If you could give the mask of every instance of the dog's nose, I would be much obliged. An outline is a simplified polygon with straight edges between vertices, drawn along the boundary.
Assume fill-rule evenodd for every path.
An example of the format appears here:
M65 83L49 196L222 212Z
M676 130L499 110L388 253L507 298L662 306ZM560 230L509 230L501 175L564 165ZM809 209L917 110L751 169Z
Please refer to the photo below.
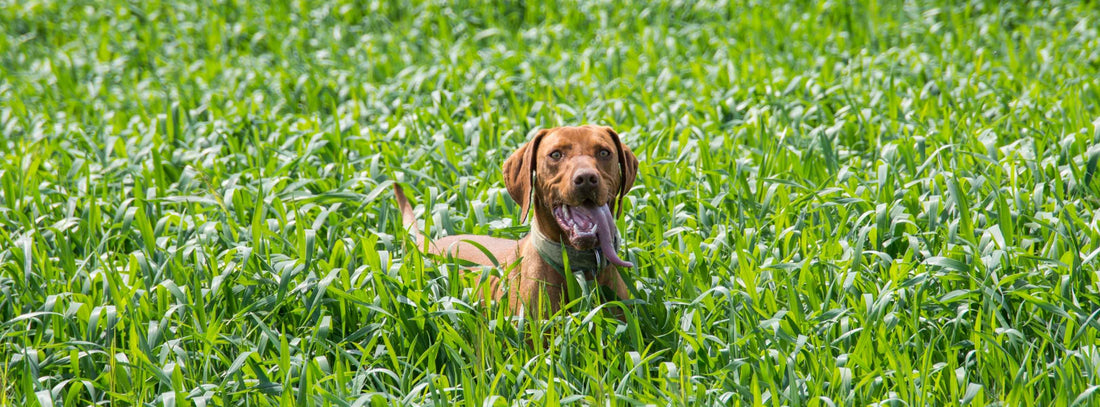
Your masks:
M598 173L593 169L586 168L578 170L574 173L573 181L576 187L582 189L582 190L593 189L599 186L600 177Z

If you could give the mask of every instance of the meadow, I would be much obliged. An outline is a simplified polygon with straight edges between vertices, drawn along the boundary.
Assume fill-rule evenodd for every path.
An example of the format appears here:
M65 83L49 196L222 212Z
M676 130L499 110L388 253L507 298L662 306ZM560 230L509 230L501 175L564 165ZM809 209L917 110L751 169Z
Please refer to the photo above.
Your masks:
M895 1L857 0L782 1L529 2L301 0L287 3L224 0L0 0L0 405L330 406L397 405L737 405L768 406L1099 405L1100 396L1100 8L1095 2ZM500 163L539 128L584 123L613 126L638 156L641 169L619 225L633 300L606 305L628 310L625 323L608 315L589 292L548 321L513 317L473 292L480 273L461 273L456 262L421 255L401 227L391 184L403 184L433 236L471 232L517 238L528 231L501 182Z

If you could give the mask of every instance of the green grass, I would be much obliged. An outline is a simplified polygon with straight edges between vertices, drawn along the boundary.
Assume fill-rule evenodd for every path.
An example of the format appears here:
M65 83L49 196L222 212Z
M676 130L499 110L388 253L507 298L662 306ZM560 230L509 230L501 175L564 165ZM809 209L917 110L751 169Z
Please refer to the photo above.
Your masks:
M1100 44L1100 6L1066 1L1034 8L1018 3L833 1L616 4L600 0L557 4L437 2L406 5L327 0L265 6L246 1L0 1L0 405L390 405L608 404L818 406L995 404L1053 406L1100 404ZM591 295L550 321L508 319L500 307L482 303L454 264L417 255L400 227L390 182L402 182L437 234L480 233L519 238L526 230L501 183L500 164L535 129L584 122L617 128L642 162L621 226L634 296L627 324L595 310Z

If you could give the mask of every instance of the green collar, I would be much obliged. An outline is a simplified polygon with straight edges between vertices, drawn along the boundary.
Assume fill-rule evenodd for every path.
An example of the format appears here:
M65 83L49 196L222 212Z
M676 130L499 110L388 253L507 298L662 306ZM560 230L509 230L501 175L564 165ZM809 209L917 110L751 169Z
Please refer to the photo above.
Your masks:
M566 258L568 261L570 270L583 272L586 280L594 280L603 269L610 264L602 254L598 248L582 251L565 244L551 241L540 232L537 224L532 218L531 229L532 241L539 256L555 270L564 275L566 268ZM617 235L612 246L618 251L620 243Z

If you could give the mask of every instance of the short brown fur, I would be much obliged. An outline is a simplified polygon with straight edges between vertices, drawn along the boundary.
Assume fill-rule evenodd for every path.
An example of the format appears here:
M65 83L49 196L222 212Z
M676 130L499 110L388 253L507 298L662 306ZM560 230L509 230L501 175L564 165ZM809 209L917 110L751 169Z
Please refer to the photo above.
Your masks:
M505 161L502 168L505 185L510 195L521 207L521 222L525 220L529 211L534 210L535 227L551 241L560 242L564 235L551 213L552 204L563 204L575 206L584 203L607 204L616 217L621 214L624 197L634 184L639 163L629 148L622 143L617 133L609 127L586 125L578 127L562 127L540 131ZM499 300L507 293L512 312L518 314L522 306L529 315L550 315L567 302L564 276L541 259L531 241L531 234L517 241L481 235L460 235L448 236L428 243L428 252L437 255L445 253L479 265L493 266L491 259L470 242L474 242L486 248L501 265L513 264L518 258L519 264L502 277L503 283L494 277L490 279L490 299ZM616 266L608 265L596 275L595 280L599 285L609 287L621 301L629 298L629 292ZM422 248L425 240L417 231L414 213L400 186L395 184L395 193L403 215L403 221ZM571 180L576 172L593 170L600 175L599 186L593 191L579 192ZM556 151L562 153L559 159L551 159L550 154ZM611 153L600 158L600 150L607 150ZM547 305L540 302L542 298L548 299ZM535 175L532 186L532 171Z

